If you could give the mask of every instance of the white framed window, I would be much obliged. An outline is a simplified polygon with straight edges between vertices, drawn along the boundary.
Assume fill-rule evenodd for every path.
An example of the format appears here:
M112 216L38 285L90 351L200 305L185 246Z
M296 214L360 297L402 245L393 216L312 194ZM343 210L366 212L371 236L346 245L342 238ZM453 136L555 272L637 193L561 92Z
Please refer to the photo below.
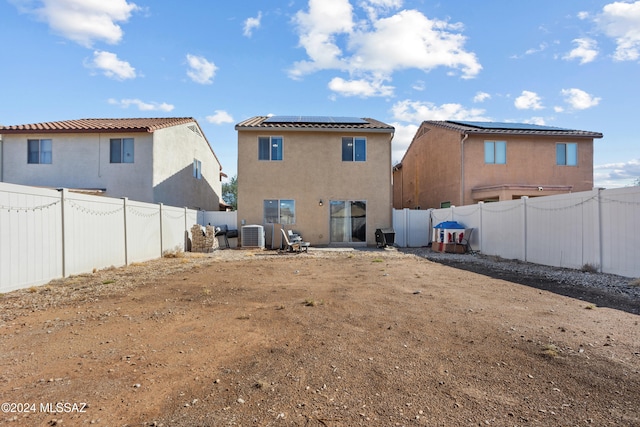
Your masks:
M134 163L134 138L114 138L110 140L110 163Z
M194 159L193 164L193 177L197 179L202 179L202 168L201 161Z
M366 161L366 137L342 137L342 161L351 161L362 162Z
M268 161L279 161L283 160L283 137L279 136L273 136L269 137L258 137L258 159Z
M264 201L264 224L274 223L287 224L295 224L295 200L287 199L268 199Z
M485 164L506 164L506 141L485 141L484 146Z
M28 139L28 164L52 164L52 139Z
M557 143L556 146L556 161L557 165L570 166L577 166L577 143Z

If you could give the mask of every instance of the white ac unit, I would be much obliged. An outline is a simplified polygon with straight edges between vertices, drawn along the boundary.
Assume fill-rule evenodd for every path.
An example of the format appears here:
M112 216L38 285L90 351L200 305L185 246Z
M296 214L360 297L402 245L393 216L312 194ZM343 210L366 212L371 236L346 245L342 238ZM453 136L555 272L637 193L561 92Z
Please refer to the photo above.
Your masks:
M243 248L249 248L253 247L258 248L265 248L265 242L264 227L261 225L247 225L241 227L241 244Z

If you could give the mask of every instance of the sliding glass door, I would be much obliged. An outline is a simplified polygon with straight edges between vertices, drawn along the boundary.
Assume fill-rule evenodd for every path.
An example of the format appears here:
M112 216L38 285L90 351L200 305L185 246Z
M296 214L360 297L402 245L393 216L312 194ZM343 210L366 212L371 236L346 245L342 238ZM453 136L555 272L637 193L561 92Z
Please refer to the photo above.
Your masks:
M331 243L343 243L366 242L366 201L330 201L330 239Z

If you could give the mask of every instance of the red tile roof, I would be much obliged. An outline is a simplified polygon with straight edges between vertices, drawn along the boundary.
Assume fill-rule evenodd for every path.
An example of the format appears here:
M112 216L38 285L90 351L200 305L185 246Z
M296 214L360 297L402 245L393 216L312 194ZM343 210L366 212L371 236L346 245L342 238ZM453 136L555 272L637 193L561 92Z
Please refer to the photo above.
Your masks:
M183 118L119 118L85 119L49 122L9 126L0 126L0 134L55 133L83 133L106 132L153 132L156 130L177 125L195 122L194 118L185 117Z

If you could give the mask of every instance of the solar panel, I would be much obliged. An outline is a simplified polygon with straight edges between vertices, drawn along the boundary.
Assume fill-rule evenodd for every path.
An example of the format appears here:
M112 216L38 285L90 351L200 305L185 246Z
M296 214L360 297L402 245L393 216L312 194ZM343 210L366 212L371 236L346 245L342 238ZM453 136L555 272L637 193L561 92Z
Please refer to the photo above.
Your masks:
M263 123L303 123L326 124L368 124L368 122L360 118L352 117L326 116L273 116L266 119Z
M514 130L527 130L550 131L570 131L570 129L532 124L522 123L491 122L469 121L449 121L452 123L483 129L491 129Z

